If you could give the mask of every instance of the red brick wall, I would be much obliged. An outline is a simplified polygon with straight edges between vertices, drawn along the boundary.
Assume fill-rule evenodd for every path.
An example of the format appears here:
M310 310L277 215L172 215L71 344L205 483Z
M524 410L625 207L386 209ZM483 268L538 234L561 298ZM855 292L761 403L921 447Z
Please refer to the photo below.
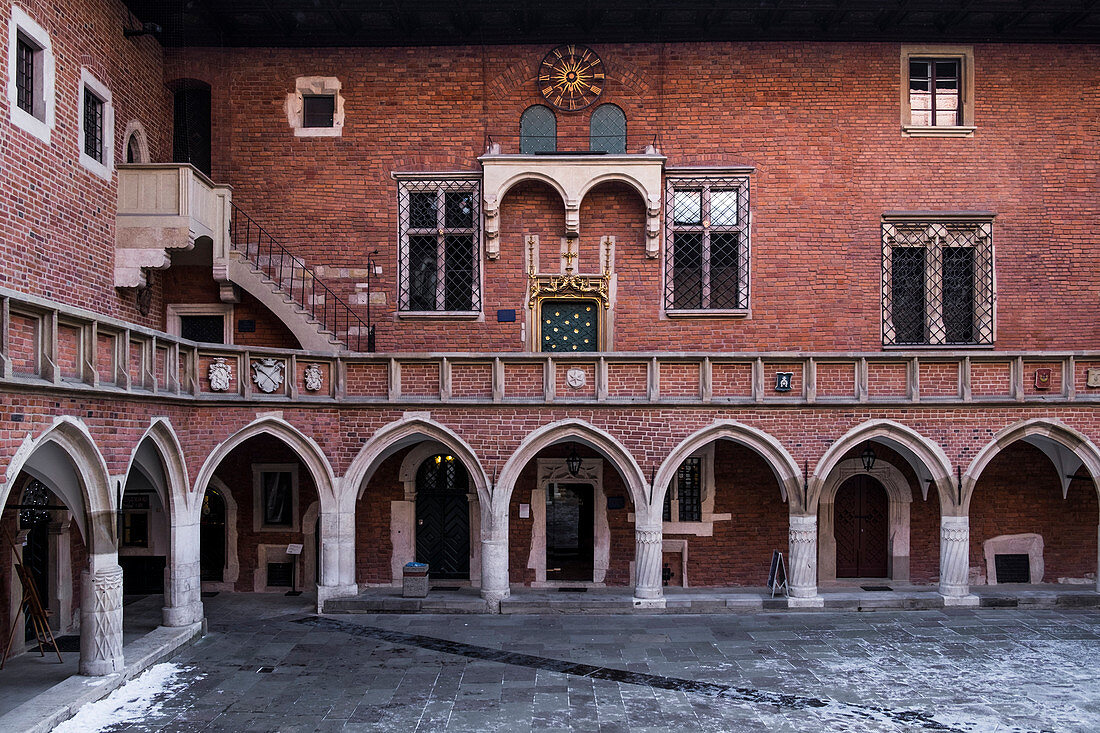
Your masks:
M280 348L300 348L299 342L282 321L265 306L248 293L241 290L239 303L234 304L232 316L233 343L246 346L264 346ZM198 267L173 267L164 273L165 302L172 304L200 304L221 305L218 285L213 279L210 268ZM240 332L237 322L243 319L255 320L256 332Z
M602 100L618 104L626 113L632 152L656 137L669 166L731 164L752 165L752 319L743 320L660 320L660 262L642 256L640 198L620 185L591 193L581 210L581 258L603 232L617 235L616 270L622 302L616 316L615 349L877 349L880 342L880 215L887 210L993 210L995 223L999 348L1087 348L1097 341L1095 309L1080 305L1099 283L1087 255L1097 199L1088 151L1096 145L1096 129L1086 123L1093 105L1080 92L1098 79L1096 46L975 45L976 135L962 139L908 139L899 132L899 44L701 43L658 46L601 44L597 48L611 72ZM390 171L477 170L487 134L515 153L520 113L539 98L530 74L546 50L541 45L474 48L273 50L170 50L167 78L198 77L213 85L216 179L234 184L234 197L280 239L314 263L337 268L361 267L368 252L378 248L387 306L378 306L380 348L438 348L442 331L450 348L523 348L516 324L495 324L493 309L521 304L523 283L521 232L536 231L553 254L561 231L561 202L541 187L524 184L502 203L501 260L485 263L485 322L429 323L392 320L396 283L396 185ZM294 138L282 104L297 75L333 74L342 81L347 119L340 138ZM557 115L561 148L584 148L590 112ZM834 78L860 78L859 85L825 84L822 67ZM1057 255L1034 243L1059 240ZM353 276L337 287L349 293Z
M970 506L971 567L980 567L986 575L983 543L994 536L1035 532L1044 538L1045 582L1056 582L1059 577L1094 577L1097 570L1097 495L1085 470L1080 471L1070 485L1066 499L1062 499L1062 488L1055 465L1038 449L1026 443L1016 443L994 458L979 478Z
M106 182L79 164L79 119L78 90L83 66L111 91L115 112L114 161L125 161L124 132L129 121L139 119L146 131L153 162L171 159L171 126L162 79L163 64L160 46L152 36L124 40L123 27L131 27L132 20L124 5L116 0L76 0L69 2L38 0L18 3L49 35L56 62L56 95L55 122L49 145L9 122L9 105L6 94L0 100L3 130L0 134L0 165L5 171L5 198L11 204L0 208L0 285L154 327L163 326L163 300L159 277L153 276L153 307L148 316L139 315L132 292L114 290L115 213L117 205L117 176ZM12 0L0 0L0 17L6 30L11 14Z
M382 462L371 478L361 498L356 504L355 519L356 563L356 582L361 583L375 584L392 582L391 559L393 551L391 536L391 502L404 500L404 488L398 476L401 464L411 448L399 451Z
M237 505L237 518L238 540L237 549L240 571L235 589L239 591L253 591L254 573L257 567L257 549L260 544L285 545L291 543L305 543L304 532L312 532L316 528L304 526L303 518L310 505L319 500L310 471L291 449L278 438L264 435L249 439L229 453L215 471L215 475L228 486ZM283 530L254 530L253 517L253 463L298 464L298 515L299 531Z

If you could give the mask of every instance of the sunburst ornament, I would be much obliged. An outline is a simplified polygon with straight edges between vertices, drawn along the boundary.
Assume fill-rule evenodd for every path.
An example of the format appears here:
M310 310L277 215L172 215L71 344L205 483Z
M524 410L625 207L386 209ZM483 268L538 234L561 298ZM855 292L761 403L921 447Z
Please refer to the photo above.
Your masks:
M605 82L605 70L602 62L596 53L587 47L567 43L551 50L540 64L538 76L539 90L545 100L555 107L567 111L575 111L583 109L595 102L602 93Z

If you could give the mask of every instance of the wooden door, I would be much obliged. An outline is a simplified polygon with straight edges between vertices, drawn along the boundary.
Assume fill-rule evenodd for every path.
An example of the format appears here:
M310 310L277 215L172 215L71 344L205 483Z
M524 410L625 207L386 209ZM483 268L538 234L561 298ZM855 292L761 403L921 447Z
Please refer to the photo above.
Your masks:
M416 561L428 564L430 577L441 579L469 579L469 521L468 476L460 461L448 454L429 457L421 466L417 475L416 520Z
M200 521L200 576L202 581L222 582L224 578L224 570L226 563L226 507L225 502L216 489L208 488L204 497Z
M858 475L850 478L837 490L834 506L834 535L836 543L836 574L838 578L886 578L888 571L888 527L889 507L888 496L883 486L875 479L866 475Z

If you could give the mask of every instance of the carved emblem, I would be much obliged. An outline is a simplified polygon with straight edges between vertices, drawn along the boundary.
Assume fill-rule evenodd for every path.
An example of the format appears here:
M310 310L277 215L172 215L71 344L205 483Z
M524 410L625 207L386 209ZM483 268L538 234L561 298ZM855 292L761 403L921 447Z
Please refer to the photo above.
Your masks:
M793 374L792 372L777 372L776 377L775 392L788 392L792 389Z
M272 358L266 358L252 361L253 381L260 390L266 393L271 393L278 389L283 383L283 374L284 366L282 362Z
M587 380L585 372L579 368L570 368L566 374L566 381L569 387L575 389L579 389L585 386Z
M1052 369L1048 368L1038 368L1035 372L1035 388L1041 390L1046 390L1051 388Z
M307 391L315 392L321 389L323 385L323 372L320 366L316 364L311 364L304 370L304 386Z
M1087 381L1086 383L1088 387L1093 388L1100 387L1100 369L1091 368L1087 370Z
M208 377L211 390L221 392L229 389L233 374L231 365L223 358L215 358L208 368Z

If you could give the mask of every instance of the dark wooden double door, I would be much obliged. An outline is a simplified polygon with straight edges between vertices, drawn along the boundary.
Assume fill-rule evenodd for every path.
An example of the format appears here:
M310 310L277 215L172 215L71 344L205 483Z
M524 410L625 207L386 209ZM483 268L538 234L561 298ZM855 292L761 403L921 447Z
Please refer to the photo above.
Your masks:
M837 491L834 504L836 553L836 574L838 578L885 578L888 574L888 533L889 503L886 491L880 482L868 475L856 475L845 481Z
M429 565L429 577L437 579L469 579L470 526L469 522L468 475L459 461L452 456L441 455L429 458L419 469L417 478L416 513L416 560Z

